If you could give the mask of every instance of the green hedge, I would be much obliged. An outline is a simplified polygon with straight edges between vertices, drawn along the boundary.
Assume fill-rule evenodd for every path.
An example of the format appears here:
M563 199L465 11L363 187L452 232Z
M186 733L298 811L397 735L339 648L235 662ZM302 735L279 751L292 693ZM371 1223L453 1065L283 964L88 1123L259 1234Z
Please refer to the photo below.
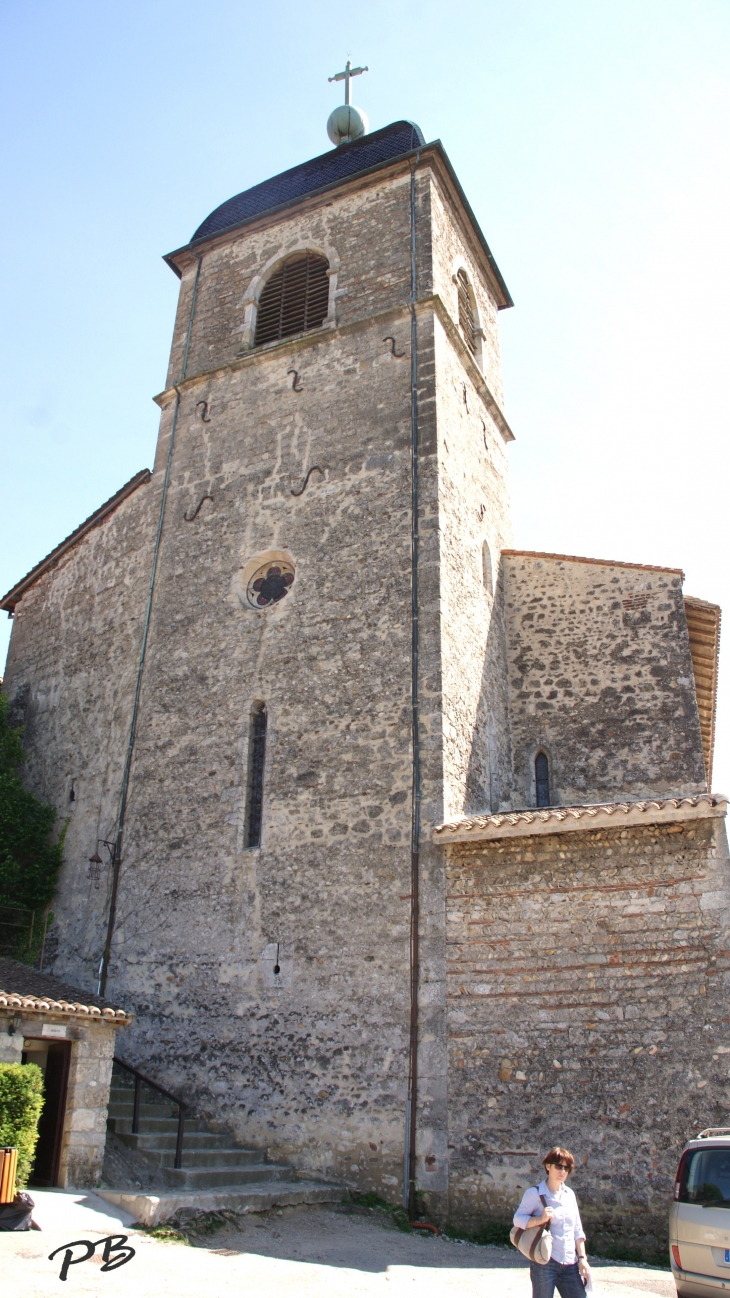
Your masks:
M39 800L23 786L20 771L26 755L20 741L22 728L12 728L8 719L8 698L0 691L0 902L4 905L37 911L37 920L42 910L51 902L63 856L64 826L54 841L53 831L56 814L54 807Z
M15 1146L18 1152L17 1187L22 1188L26 1186L30 1175L38 1136L38 1123L43 1107L43 1076L40 1068L34 1064L14 1064L0 1063L0 1147Z

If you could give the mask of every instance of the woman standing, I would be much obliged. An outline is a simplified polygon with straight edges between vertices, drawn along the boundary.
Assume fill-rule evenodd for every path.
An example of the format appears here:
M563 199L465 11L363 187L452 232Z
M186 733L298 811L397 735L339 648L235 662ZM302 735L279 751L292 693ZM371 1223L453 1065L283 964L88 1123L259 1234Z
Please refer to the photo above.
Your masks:
M556 1287L560 1298L583 1298L590 1275L590 1269L586 1257L585 1239L575 1194L565 1183L575 1164L574 1156L566 1149L556 1146L548 1152L543 1161L547 1176L538 1186L527 1190L514 1217L514 1225L523 1229L549 1223L553 1243L551 1260L546 1264L530 1263L533 1298L553 1298Z

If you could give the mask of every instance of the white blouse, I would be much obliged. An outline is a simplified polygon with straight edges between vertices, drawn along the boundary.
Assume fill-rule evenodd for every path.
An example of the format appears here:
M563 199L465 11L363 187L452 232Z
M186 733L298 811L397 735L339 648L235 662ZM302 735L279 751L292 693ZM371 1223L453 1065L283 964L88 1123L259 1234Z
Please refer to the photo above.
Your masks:
M556 1194L552 1194L548 1189L546 1179L537 1188L533 1187L526 1190L513 1220L516 1227L525 1229L530 1217L540 1217L544 1209L539 1195L544 1196L546 1205L554 1210L550 1225L550 1231L553 1241L552 1258L559 1263L570 1265L576 1261L575 1241L585 1238L575 1193L565 1184L561 1185Z

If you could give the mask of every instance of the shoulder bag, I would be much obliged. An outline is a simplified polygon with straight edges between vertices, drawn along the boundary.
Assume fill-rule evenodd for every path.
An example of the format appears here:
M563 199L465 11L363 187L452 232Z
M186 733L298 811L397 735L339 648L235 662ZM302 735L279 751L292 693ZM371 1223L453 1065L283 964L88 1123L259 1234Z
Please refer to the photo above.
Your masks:
M529 1260L544 1266L550 1261L552 1254L552 1237L550 1233L550 1222L525 1229L514 1226L510 1232L510 1240L514 1247ZM543 1195L539 1195L542 1205L546 1208L546 1201Z

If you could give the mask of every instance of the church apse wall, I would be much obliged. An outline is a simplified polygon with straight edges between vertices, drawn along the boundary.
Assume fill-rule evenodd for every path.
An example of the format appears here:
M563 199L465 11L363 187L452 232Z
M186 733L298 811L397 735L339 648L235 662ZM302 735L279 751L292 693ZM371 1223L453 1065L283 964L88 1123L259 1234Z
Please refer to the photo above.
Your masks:
M535 806L535 754L541 749L548 755L552 804L564 804L699 793L707 787L680 571L511 552L503 556L506 597L511 729L514 748L514 807Z

